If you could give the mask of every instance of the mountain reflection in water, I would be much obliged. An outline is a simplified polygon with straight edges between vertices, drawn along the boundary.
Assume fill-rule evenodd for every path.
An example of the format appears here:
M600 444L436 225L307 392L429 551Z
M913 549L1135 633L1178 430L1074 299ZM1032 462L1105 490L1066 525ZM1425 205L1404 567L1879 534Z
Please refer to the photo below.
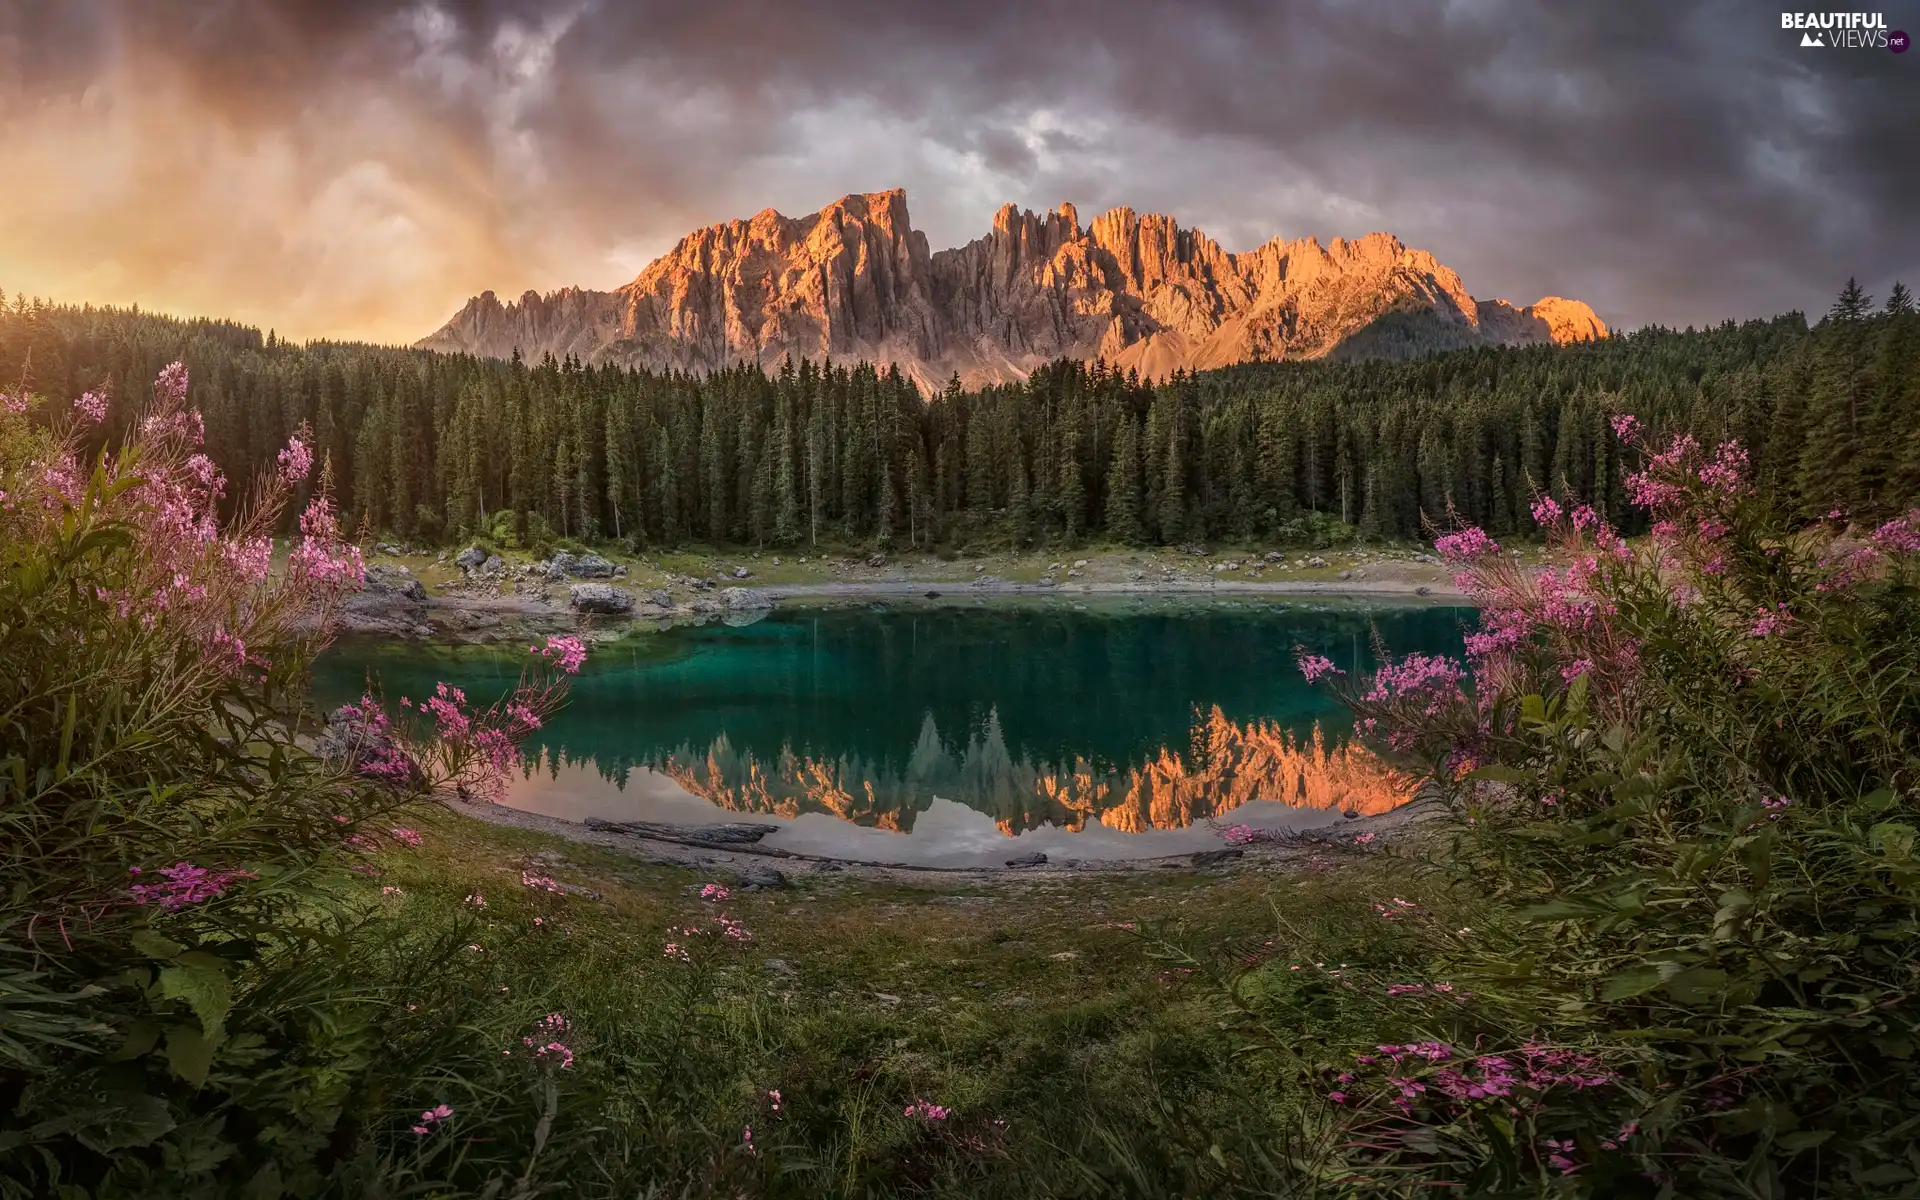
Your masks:
M1322 602L1172 601L1143 598L1101 603L928 602L835 608L781 608L751 626L678 626L595 645L569 702L527 746L531 769L508 785L506 804L558 817L705 823L751 817L780 824L779 845L866 853L993 856L1010 843L1067 854L1134 854L1213 842L1207 819L1298 827L1339 819L1330 809L1382 812L1407 797L1412 782L1348 740L1351 718L1327 689L1307 685L1294 662L1297 651L1329 656L1355 678L1373 666L1378 650L1458 655L1475 614L1463 608ZM455 647L359 639L340 642L315 666L314 699L327 707L355 697L371 682L393 697L423 694L444 679L483 704L511 689L524 659L520 648Z
M1410 798L1415 781L1355 743L1329 743L1318 724L1303 738L1273 720L1233 723L1217 706L1195 718L1188 747L1164 747L1136 766L1100 768L1082 758L1069 765L1016 760L1008 750L996 709L957 752L943 740L929 712L911 754L897 770L854 755L828 759L796 754L788 747L769 762L738 749L723 732L703 751L683 745L645 764L716 807L741 814L794 818L806 813L824 813L855 824L907 834L936 797L957 801L988 816L1009 836L1045 825L1078 832L1092 815L1107 829L1125 832L1180 829L1260 799L1302 809L1348 808L1369 815L1385 812ZM601 773L624 790L630 769L622 766ZM532 773L558 765L549 760L529 768Z

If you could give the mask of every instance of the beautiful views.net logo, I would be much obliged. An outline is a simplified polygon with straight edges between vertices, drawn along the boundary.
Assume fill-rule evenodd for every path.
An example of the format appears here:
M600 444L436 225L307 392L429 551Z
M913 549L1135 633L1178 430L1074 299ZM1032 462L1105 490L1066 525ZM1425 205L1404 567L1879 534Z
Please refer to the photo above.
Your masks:
M1902 54L1909 46L1908 35L1903 31L1889 31L1884 13L1846 12L1782 12L1781 29L1802 31L1800 47L1889 49Z

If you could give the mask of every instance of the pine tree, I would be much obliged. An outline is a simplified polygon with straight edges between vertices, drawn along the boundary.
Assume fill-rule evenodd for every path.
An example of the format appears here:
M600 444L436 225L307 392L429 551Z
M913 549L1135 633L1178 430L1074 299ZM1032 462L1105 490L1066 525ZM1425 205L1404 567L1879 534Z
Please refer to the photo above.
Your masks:
M1141 477L1139 457L1139 434L1134 420L1123 413L1114 431L1113 446L1108 472L1107 501L1105 520L1108 536L1122 544L1135 545L1145 542L1145 534L1141 522Z

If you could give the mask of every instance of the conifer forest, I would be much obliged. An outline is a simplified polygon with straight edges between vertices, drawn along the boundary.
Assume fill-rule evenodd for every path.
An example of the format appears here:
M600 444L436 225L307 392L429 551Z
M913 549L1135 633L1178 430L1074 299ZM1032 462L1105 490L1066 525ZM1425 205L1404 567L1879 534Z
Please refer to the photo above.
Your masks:
M1653 328L1577 345L1463 350L1409 361L1256 363L1148 383L1100 365L1060 360L1020 384L924 395L896 370L863 363L792 361L771 375L745 365L700 378L554 360L526 363L339 342L293 345L236 323L12 299L0 317L0 377L55 396L104 387L112 409L97 438L119 437L159 367L179 357L188 364L211 455L232 476L237 497L302 423L310 426L342 511L355 534L440 543L475 535L531 546L558 539L767 547L856 544L925 549L1086 543L1173 545L1215 539L1323 540L1342 524L1366 538L1412 539L1453 524L1478 524L1497 536L1527 530L1534 495L1587 504L1632 532L1639 517L1623 502L1621 445L1606 435L1609 413L1632 412L1653 429L1742 440L1771 493L1812 516L1838 501L1863 519L1901 512L1920 498L1920 317L1903 285L1879 304L1852 282L1817 321L1798 313L1699 330Z

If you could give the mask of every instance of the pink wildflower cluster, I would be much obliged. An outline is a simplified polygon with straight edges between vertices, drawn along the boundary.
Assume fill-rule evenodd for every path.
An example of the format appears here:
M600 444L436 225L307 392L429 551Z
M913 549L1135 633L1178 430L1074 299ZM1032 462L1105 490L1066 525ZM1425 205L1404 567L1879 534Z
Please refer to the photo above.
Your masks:
M1273 831L1244 824L1236 824L1225 829L1221 835L1224 841L1230 846L1238 847L1267 842L1273 840Z
M563 886L550 876L523 870L521 874L521 880L522 886L534 890L557 894L565 892Z
M172 912L222 896L238 881L258 878L254 874L243 870L214 872L186 861L156 871L162 882L133 884L129 889L135 903L142 905L157 904L165 911ZM140 867L132 867L130 873L137 876L144 874Z
M416 714L426 722L393 721L378 700L369 695L335 713L335 722L343 722L352 744L347 757L361 773L401 786L451 791L463 798L494 798L504 791L506 780L523 765L521 746L563 702L568 687L563 677L570 662L576 670L584 650L575 639L554 639L575 644L550 649L529 648L536 661L536 678L525 677L511 693L484 710L475 708L462 688L441 682L426 700L399 699L400 708Z
M544 647L529 647L529 651L537 656L551 660L563 674L576 675L586 659L587 651L584 643L580 638L569 635L549 636Z
M533 1033L522 1038L523 1046L532 1051L534 1059L538 1063L556 1065L560 1069L570 1069L575 1061L574 1051L562 1040L571 1034L571 1022L561 1013L552 1013L536 1023Z
M289 568L296 577L309 580L320 586L337 590L356 590L364 580L364 565L359 548L344 540L329 497L321 495L313 498L299 519L300 536L289 558Z
M669 930L669 940L665 943L664 956L671 960L683 962L690 961L689 945L693 939L712 935L716 932L725 940L737 943L745 943L753 940L753 935L742 922L722 912L712 917L709 925L692 924Z
M108 399L102 391L94 390L85 393L75 400L73 406L75 413L83 420L90 424L99 424L105 420L108 412Z
M1379 1076L1373 1080L1363 1080L1354 1072L1342 1072L1334 1081L1344 1089L1328 1096L1336 1103L1346 1103L1361 1091L1363 1100L1383 1101L1403 1115L1412 1115L1417 1105L1427 1105L1443 1117L1475 1103L1496 1102L1511 1107L1519 1096L1530 1096L1535 1103L1548 1090L1563 1087L1579 1090L1617 1085L1620 1077L1593 1054L1531 1042L1506 1053L1465 1055L1445 1042L1429 1041L1404 1044L1383 1044L1355 1056L1356 1068Z
M906 1107L903 1112L905 1116L931 1123L946 1121L951 1115L951 1109L922 1099Z
M313 465L313 456L308 444L312 436L304 423L289 440L286 448L279 452L277 459L281 477L290 484L304 481L311 473Z
M1336 666L1330 659L1324 656L1309 655L1302 651L1297 654L1297 663L1308 684L1315 683L1324 677L1345 675L1344 671Z
M308 624L317 609L323 614L337 590L335 579L302 577L271 581L271 533L286 500L285 488L270 485L257 492L232 520L223 523L218 512L228 484L218 466L202 451L204 420L185 406L187 368L176 362L161 372L129 446L82 460L84 430L104 420L109 407L103 392L87 392L72 403L77 419L45 461L32 463L16 478L29 486L6 498L5 510L40 522L49 533L89 502L88 517L116 523L131 532L137 551L122 558L131 567L111 581L94 584L88 596L113 618L149 630L168 628L203 647L205 672L216 678L240 677L250 670L271 668L248 647L270 644ZM15 523L5 536L34 538L37 530Z
M1920 553L1920 509L1913 509L1900 518L1888 521L1876 529L1871 536L1874 542L1883 550L1896 553Z
M1398 663L1386 663L1373 676L1371 689L1362 699L1369 704L1409 703L1424 715L1435 716L1458 697L1465 672L1457 662L1443 656L1413 654Z
M703 900L721 902L730 899L732 894L730 890L723 885L715 883L707 883L701 890L700 895Z
M404 827L396 827L390 830L392 838L398 843L410 847L418 847L422 845L424 840L422 835L415 829Z
M11 393L0 393L0 413L16 415L25 413L29 405L29 395L23 387L20 391Z
M1763 606L1757 610L1758 616L1751 624L1748 631L1749 636L1755 638L1767 638L1781 632L1793 619L1785 603L1777 603L1770 609Z
M1438 538L1435 543L1435 550L1444 559L1452 563L1469 564L1499 553L1500 547L1478 527L1470 527Z
M433 1132L445 1121L453 1116L453 1108L443 1103L420 1113L418 1120L411 1130L414 1134L424 1136Z
M400 745L389 718L380 702L370 694L364 694L360 702L343 705L333 716L334 725L341 730L346 743L339 748L348 764L361 775L396 786L409 786L418 779L419 769L414 758Z

